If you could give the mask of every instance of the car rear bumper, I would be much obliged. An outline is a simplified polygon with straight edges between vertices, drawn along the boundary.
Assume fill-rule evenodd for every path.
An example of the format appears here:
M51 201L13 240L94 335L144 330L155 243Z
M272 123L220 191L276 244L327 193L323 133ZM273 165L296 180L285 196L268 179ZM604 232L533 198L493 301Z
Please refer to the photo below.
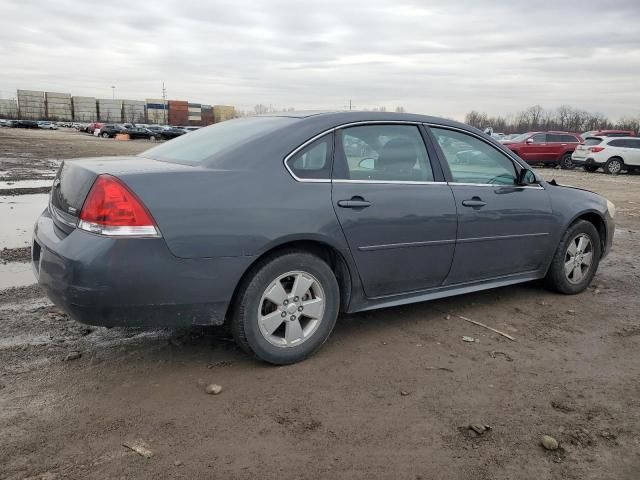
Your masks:
M254 258L249 256L190 259L182 259L172 255L162 238L111 238L93 234L77 229L67 235L55 225L47 209L35 224L32 248L33 268L39 283L53 302L78 321L91 325L141 327L171 327L195 325L219 325L223 322L236 285Z

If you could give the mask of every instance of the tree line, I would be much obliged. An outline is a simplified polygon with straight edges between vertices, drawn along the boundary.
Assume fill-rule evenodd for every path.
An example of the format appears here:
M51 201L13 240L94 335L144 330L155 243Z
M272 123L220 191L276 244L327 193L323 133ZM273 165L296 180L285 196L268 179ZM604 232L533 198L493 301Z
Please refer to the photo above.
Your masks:
M554 110L545 109L539 105L534 105L514 115L505 116L490 116L484 112L472 111L466 114L465 123L483 130L488 127L492 127L495 132L501 132L506 134L515 133L522 133L532 131L545 131L554 130L574 132L579 133L591 130L608 129L616 129L640 131L640 116L622 118L616 121L611 120L601 113L594 113L574 108L567 105L563 105Z

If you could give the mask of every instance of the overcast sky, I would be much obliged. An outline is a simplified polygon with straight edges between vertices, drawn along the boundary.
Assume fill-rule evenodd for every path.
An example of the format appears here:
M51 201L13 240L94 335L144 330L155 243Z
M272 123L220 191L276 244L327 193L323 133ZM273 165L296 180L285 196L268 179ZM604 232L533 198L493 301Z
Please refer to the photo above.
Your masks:
M472 108L492 114L509 114L536 103L551 109L564 104L617 117L640 115L640 0L557 0L553 2L460 0L406 0L388 1L366 0L218 0L142 1L0 0L0 97L14 97L16 88L56 91L111 99L113 84L118 98L140 99L161 97L162 80L166 82L168 98L215 104L229 104L248 110L258 103L300 109L342 109L351 99L356 109L402 105L409 111L462 119Z

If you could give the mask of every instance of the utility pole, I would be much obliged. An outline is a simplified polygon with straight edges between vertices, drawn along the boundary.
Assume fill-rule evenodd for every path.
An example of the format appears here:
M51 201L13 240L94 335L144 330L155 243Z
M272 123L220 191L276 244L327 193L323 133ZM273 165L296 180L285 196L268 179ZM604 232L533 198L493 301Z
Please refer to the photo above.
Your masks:
M115 88L116 88L115 86L111 86L112 90L112 98L114 101L115 97Z
M166 109L167 111L166 96L166 90L164 80L162 83L162 89L163 109L163 124L166 125L167 123L167 116Z
M352 101L353 100L349 99L349 111L353 110L352 109Z

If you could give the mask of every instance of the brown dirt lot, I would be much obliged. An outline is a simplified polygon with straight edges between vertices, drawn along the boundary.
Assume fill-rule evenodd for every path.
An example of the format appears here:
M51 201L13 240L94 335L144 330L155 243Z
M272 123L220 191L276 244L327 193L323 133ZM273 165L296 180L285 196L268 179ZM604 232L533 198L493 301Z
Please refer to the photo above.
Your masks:
M76 323L54 308L36 286L0 291L0 479L37 478L252 478L567 479L640 479L640 263L636 254L640 232L640 176L593 174L540 169L545 177L595 190L618 205L618 226L612 254L602 262L592 288L579 296L556 296L535 283L340 318L331 339L315 356L300 364L284 367L269 367L242 354L222 330L152 331L95 328ZM135 153L149 146L149 142L117 142L70 132L0 130L0 171L52 170L57 160L70 156ZM515 342L459 319L458 314L485 323L515 336ZM147 459L121 445L139 439L155 453ZM550 434L560 441L560 450L546 451L540 445L540 436ZM472 423L488 424L492 429L478 437L467 428ZM213 382L223 386L221 395L206 395L204 386ZM74 350L82 354L78 360L61 361ZM462 335L477 338L478 342L462 342Z

